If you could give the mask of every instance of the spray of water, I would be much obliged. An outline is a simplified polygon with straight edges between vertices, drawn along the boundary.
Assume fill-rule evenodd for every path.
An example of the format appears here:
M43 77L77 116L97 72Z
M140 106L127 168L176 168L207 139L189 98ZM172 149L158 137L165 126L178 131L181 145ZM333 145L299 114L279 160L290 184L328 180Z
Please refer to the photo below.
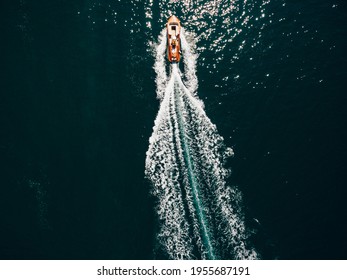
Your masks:
M154 67L157 74L157 95L161 102L159 111L154 126L147 153L145 174L151 181L153 185L152 193L159 199L156 208L159 217L160 227L158 234L158 241L171 259L216 259L220 258L253 259L259 258L256 251L247 245L247 234L244 223L241 204L242 197L239 191L226 185L226 179L230 172L224 168L225 160L234 153L231 149L224 146L223 139L204 111L202 101L197 98L196 56L183 31L181 36L184 61L184 73L180 72L177 64L171 65L171 74L167 75L165 58L166 44L165 29L159 37L159 43L156 49L156 61Z

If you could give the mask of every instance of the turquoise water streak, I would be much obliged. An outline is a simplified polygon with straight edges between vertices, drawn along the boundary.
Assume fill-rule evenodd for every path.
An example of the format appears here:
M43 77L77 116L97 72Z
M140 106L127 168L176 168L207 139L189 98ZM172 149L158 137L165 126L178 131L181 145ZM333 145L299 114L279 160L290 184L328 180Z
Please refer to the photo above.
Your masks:
M202 239L205 246L207 250L208 259L216 259L216 258L209 234L209 227L204 214L205 211L201 202L199 195L199 188L198 183L195 176L194 167L194 163L191 158L189 145L186 139L186 135L184 122L182 116L182 104L181 97L178 90L174 90L174 96L178 121L179 128L181 139L182 146L183 150L184 160L186 164L189 183L191 187L194 199L193 201L195 206L197 215L201 229ZM179 87L180 86L178 82L176 82L180 77L177 70L177 65L172 65L174 69L173 74L175 78L175 86Z

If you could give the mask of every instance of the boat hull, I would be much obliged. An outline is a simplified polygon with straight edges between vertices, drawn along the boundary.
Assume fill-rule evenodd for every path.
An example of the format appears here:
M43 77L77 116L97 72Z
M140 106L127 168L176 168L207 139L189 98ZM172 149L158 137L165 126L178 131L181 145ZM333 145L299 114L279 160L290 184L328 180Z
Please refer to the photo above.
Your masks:
M168 19L167 26L167 54L168 60L172 63L177 63L180 61L181 57L181 42L180 38L181 28L180 21L176 16L172 16Z

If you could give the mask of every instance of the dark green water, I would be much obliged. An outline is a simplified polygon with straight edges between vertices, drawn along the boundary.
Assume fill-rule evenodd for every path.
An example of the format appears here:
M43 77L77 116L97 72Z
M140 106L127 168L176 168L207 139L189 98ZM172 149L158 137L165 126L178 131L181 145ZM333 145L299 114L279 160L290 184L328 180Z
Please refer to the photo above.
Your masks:
M144 178L145 155L159 103L156 97L153 46L168 16L174 12L188 31L195 33L198 55L197 75L199 80L198 96L204 101L206 113L217 127L227 146L233 147L236 156L227 163L233 171L228 183L237 186L242 193L247 225L255 231L252 242L263 258L296 259L346 259L346 211L345 207L346 183L346 70L347 30L346 4L342 1L156 1L151 5L149 1L52 1L7 0L0 3L1 22L0 131L0 259L151 259L157 257L155 236L157 229L153 198L149 195L151 186Z

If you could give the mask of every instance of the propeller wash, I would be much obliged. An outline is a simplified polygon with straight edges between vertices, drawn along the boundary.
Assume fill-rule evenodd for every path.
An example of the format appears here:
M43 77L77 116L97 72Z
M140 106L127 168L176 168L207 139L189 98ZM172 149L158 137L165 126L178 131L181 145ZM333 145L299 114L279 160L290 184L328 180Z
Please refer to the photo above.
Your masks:
M258 259L257 251L247 245L247 236L241 204L242 197L240 191L235 188L226 185L226 179L230 171L223 167L227 158L233 154L232 149L226 147L215 126L206 115L202 101L197 98L196 56L189 45L182 29L180 36L182 54L184 66L184 73L180 72L177 62L170 64L170 76L166 70L165 54L167 47L167 34L165 29L161 34L155 52L156 59L154 67L157 75L157 95L160 102L160 108L156 118L146 157L145 175L153 184L152 192L157 198L156 208L159 219L159 231L157 235L159 245L168 257L172 259L222 259L226 258L241 259Z

